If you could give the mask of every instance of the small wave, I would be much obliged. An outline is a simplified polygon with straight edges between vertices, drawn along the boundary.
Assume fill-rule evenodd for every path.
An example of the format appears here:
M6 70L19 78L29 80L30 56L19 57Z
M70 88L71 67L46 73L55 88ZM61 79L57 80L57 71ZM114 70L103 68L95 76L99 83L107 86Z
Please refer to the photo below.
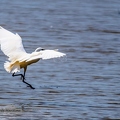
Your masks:
M101 32L108 33L120 34L120 31L112 30L102 29L98 29L93 27L89 27L86 31Z

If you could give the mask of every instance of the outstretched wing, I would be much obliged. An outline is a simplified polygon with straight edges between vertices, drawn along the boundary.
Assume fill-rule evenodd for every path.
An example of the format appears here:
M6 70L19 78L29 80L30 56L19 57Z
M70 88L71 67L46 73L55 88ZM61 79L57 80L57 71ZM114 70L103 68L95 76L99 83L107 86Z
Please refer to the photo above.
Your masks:
M66 55L67 54L65 54L61 52L59 52L55 50L44 50L37 52L33 52L30 56L26 61L27 62L34 61L32 60L43 59L44 60L45 59L49 59L62 57Z
M16 33L16 34L13 33L1 27L0 28L0 41L1 49L5 55L6 55L10 58L15 54L13 53L21 52L25 52L23 53L27 52L25 51L23 46L21 37Z
M41 52L40 58L41 57L43 59L48 59L62 57L64 56L67 55L61 52L59 52L55 50L44 50L42 51Z
M23 46L21 37L16 33L17 34L12 33L9 31L1 27L0 28L0 40L1 50L2 50L4 54L8 56L10 61L14 61L13 62L17 60L22 61L30 61L38 59L48 59L60 57L65 56L65 54L57 51L55 50L45 50L41 49L41 51L37 52L37 50L31 54L26 53L26 51L25 51Z

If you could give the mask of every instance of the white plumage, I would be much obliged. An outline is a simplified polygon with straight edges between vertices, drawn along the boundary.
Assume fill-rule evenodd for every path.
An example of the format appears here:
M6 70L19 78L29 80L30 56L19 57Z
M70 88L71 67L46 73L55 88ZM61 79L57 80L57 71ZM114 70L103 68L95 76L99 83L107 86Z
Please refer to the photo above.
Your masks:
M27 66L40 60L41 59L48 59L60 57L65 56L66 54L59 52L56 50L46 50L41 48L37 48L34 52L31 53L27 53L24 48L22 43L22 39L21 38L17 33L15 34L7 30L2 27L0 27L0 41L1 49L6 56L8 56L8 61L5 62L4 65L5 70L10 73L14 73L11 75L15 76L18 76L19 75L23 78L23 82L30 86L32 88L33 88L30 84L24 81L25 79L25 74L27 67ZM20 72L21 67L22 68L24 68L24 75L20 74L15 75L16 72Z

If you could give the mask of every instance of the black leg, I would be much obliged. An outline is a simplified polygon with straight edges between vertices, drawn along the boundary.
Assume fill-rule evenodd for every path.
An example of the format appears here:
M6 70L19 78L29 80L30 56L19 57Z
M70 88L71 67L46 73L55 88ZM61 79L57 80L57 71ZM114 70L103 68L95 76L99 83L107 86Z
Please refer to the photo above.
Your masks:
M28 85L31 89L35 89L36 88L32 87L32 85L26 82L25 79L24 75L22 74L17 74L13 73L12 75L13 77L16 76L21 76L23 82Z

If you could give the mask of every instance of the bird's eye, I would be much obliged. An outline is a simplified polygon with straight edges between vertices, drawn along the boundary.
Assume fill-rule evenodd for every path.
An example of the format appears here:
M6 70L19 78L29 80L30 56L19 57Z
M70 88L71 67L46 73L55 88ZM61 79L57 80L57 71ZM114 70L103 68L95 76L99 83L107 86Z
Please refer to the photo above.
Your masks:
M45 50L44 48L38 48L34 51L37 52L39 52Z
M43 48L41 49L39 50L41 51L46 50Z

